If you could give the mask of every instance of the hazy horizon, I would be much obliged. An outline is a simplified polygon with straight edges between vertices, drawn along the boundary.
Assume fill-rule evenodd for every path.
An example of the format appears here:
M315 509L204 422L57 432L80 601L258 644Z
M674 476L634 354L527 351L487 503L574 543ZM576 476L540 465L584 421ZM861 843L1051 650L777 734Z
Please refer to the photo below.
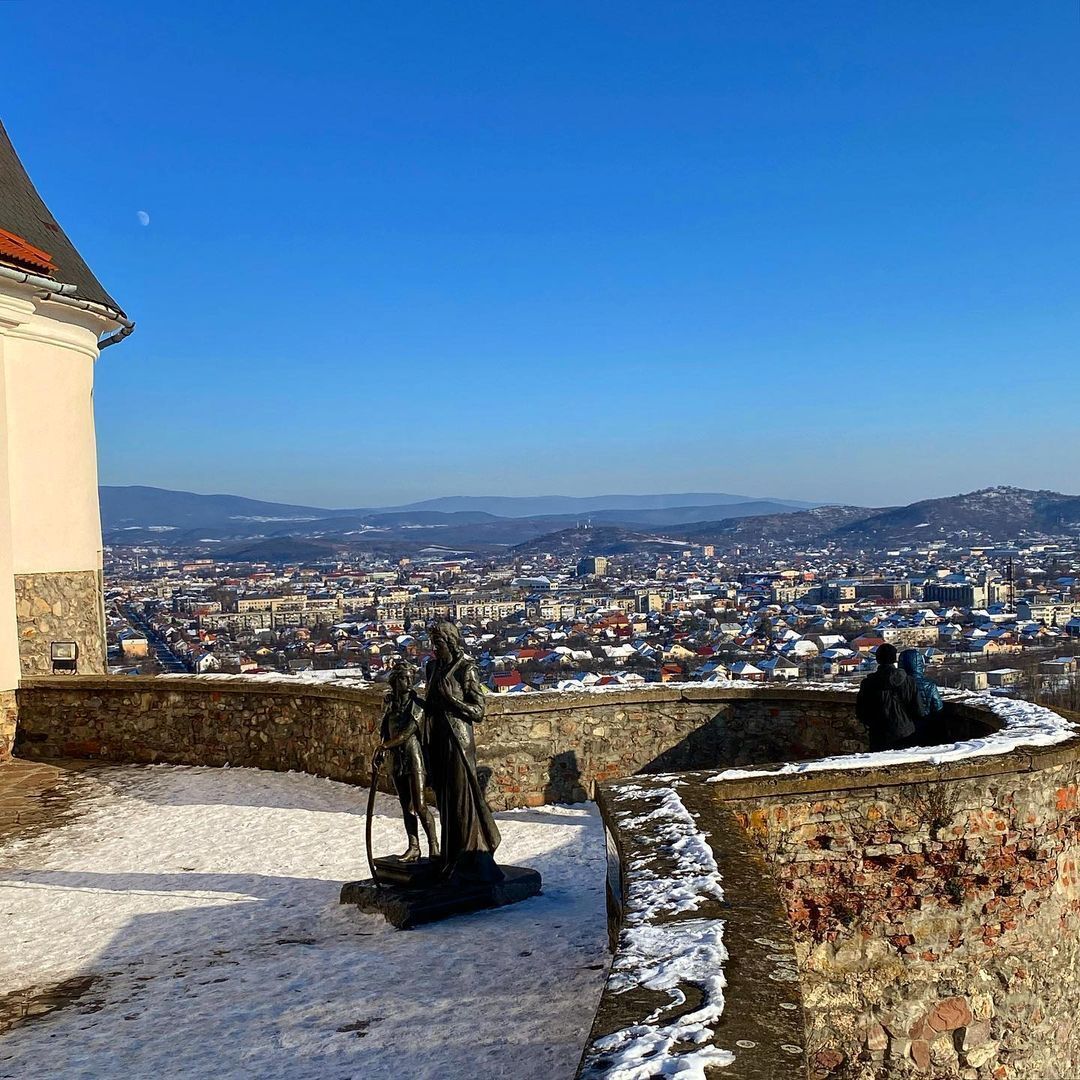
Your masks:
M680 492L673 490L655 490L634 492L618 491L588 491L580 493L561 491L499 493L494 491L460 492L441 492L430 496L381 502L359 501L337 504L320 503L308 498L270 498L242 490L198 490L194 488L171 488L161 484L109 484L102 481L101 486L122 488L143 487L207 496L225 496L328 510L380 509L448 499L605 499L659 497L673 498L683 493L692 498L708 494L738 496L746 501L790 502L794 503L807 502L819 505L847 505L874 509L963 495L987 488L1003 486L1025 487L1022 485L984 485L978 488L924 494L905 502L885 501L864 503L833 499L814 500L772 493L758 494L715 490L711 492ZM1034 485L1027 490L1054 490L1067 495L1080 494L1066 489L1053 489L1043 485ZM683 504L672 502L671 507L706 504L692 502Z

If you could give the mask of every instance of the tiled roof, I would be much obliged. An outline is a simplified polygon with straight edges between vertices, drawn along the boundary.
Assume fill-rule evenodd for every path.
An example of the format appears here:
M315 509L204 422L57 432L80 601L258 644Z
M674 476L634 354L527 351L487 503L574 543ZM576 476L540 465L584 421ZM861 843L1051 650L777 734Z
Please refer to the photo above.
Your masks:
M0 228L0 261L42 274L52 274L57 268L53 262L50 254L29 243L21 237Z
M47 272L59 281L77 286L76 296L85 300L105 305L123 314L117 303L104 289L41 199L15 151L4 127L0 123L0 228L43 256L47 252L52 268Z

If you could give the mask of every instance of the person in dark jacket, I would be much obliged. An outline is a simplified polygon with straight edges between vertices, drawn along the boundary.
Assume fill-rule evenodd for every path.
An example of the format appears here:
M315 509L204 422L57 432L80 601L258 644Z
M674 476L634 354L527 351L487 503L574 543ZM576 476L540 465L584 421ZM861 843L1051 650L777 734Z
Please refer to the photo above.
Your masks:
M912 677L916 685L920 719L917 726L919 741L925 744L937 742L942 734L942 712L944 705L941 694L936 684L925 675L926 660L924 654L918 649L909 648L899 654L899 668Z
M877 670L864 678L859 689L856 704L856 714L859 721L868 729L871 752L905 748L917 744L917 728L920 717L917 687L912 677L897 667L897 651L893 645L886 643L878 647L875 655L878 665Z

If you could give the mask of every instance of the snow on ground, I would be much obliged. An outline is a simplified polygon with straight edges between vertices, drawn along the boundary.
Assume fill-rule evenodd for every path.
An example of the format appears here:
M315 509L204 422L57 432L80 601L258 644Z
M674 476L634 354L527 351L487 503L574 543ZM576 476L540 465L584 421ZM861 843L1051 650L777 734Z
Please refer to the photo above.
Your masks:
M603 829L594 806L551 807L500 814L500 861L536 867L544 875L543 895L512 906L402 932L337 901L341 882L367 876L363 844L365 791L305 775L240 769L152 766L101 769L76 780L84 789L81 817L40 836L0 848L0 909L5 933L0 955L0 993L49 984L78 975L96 974L98 981L80 1002L0 1038L0 1077L153 1078L376 1080L380 1078L557 1078L573 1076L607 972ZM405 847L396 801L379 795L374 848L385 854Z
M238 674L214 672L202 673L179 672L162 674L154 677L164 679L172 679L181 678L202 681L232 682L242 684L253 682L266 683L296 684L336 686L351 689L367 689L374 684L355 673L357 669L337 669L317 670L313 669L292 674L268 672Z

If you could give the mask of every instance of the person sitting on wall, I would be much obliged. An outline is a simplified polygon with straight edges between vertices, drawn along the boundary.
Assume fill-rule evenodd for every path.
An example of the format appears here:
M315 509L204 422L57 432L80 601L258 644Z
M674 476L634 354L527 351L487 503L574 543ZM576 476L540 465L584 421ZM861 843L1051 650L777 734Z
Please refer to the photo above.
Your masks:
M856 704L856 716L868 731L870 752L906 748L918 744L917 730L920 718L917 687L913 678L897 667L897 650L893 645L886 643L878 647L875 654L878 666L876 670L864 678L859 689Z
M925 655L919 649L909 648L899 654L899 668L913 678L916 685L918 706L920 717L917 727L918 740L920 744L928 745L940 741L943 737L942 725L944 704L941 694L936 684L925 675L926 661Z

